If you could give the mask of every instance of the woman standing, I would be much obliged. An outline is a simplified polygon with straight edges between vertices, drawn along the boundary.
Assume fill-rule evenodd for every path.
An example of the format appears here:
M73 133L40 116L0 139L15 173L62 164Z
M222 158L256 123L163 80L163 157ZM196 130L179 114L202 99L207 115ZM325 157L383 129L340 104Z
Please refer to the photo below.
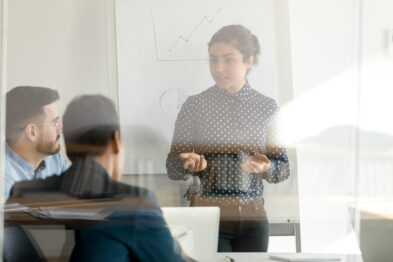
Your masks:
M263 179L270 183L278 183L288 178L290 172L286 150L279 145L275 138L276 133L274 119L278 109L276 101L254 90L247 81L247 75L252 65L257 63L260 48L258 40L249 30L240 25L230 25L222 28L214 34L208 45L210 69L211 74L216 84L199 94L188 98L182 107L176 121L171 150L167 159L167 169L169 177L176 180L193 177L194 183L186 193L193 206L219 206L221 211L218 252L266 252L268 247L269 233L268 222L264 208L263 191Z

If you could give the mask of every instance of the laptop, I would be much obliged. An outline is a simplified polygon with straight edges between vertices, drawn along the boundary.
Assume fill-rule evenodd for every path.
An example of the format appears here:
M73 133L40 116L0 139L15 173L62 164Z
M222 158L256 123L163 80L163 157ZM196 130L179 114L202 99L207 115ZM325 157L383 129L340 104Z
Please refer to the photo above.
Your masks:
M163 207L162 209L164 217L167 223L173 237L179 242L186 254L199 261L213 261L217 255L218 240L220 209L217 207Z

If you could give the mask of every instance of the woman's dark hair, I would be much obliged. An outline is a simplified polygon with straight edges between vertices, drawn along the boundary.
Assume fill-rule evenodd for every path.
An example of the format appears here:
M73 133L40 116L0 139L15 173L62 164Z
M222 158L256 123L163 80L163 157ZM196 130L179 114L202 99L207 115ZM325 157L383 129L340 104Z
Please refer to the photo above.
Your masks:
M44 87L30 86L19 86L10 90L6 95L6 138L7 142L16 142L25 126L34 118L44 114L43 107L52 103L59 99L59 94L56 90Z
M67 154L70 160L74 161L78 158L82 158L93 155L99 155L103 153L107 145L114 139L114 135L116 131L120 132L120 123L114 104L110 99L100 95L85 95L73 99L69 105L68 105L63 117L63 131Z
M251 56L255 57L254 58L254 64L257 64L258 60L258 56L260 53L260 47L259 42L256 36L251 33L248 29L241 25L228 25L223 27L213 35L208 45L209 51L213 44L222 42L234 45L235 48L239 50L243 57L244 62L248 61Z

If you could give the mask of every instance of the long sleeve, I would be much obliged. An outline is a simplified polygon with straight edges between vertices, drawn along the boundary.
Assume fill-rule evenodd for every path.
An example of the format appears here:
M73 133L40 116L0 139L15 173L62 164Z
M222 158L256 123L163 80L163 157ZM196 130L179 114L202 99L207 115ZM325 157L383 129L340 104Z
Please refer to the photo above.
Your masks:
M289 177L290 173L290 168L287 154L285 148L281 145L281 141L279 133L278 121L277 117L278 113L278 107L275 102L273 107L274 113L270 119L267 129L266 148L266 155L271 162L271 166L269 170L263 174L263 178L269 183L277 183L281 182L285 180Z
M277 183L283 181L289 177L289 163L285 148L280 146L274 120L278 110L278 106L275 100L261 94L246 84L238 93L232 94L221 88L214 86L197 95L190 97L183 105L176 121L171 150L167 159L167 169L169 178L177 180L187 179L191 176L198 176L200 183L201 194L247 195L249 197L261 197L263 193L263 179L270 183ZM263 174L248 173L242 169L241 164L253 154L264 154L271 160L271 168ZM199 173L191 173L184 169L184 160L180 159L179 154L193 152L204 155L207 162L207 168Z
M194 107L191 98L188 98L182 107L178 115L175 125L171 148L167 158L166 164L168 176L172 179L177 180L184 180L188 179L191 175L191 173L184 169L184 160L179 157L181 153L193 152L195 143L194 133L196 121L194 111Z

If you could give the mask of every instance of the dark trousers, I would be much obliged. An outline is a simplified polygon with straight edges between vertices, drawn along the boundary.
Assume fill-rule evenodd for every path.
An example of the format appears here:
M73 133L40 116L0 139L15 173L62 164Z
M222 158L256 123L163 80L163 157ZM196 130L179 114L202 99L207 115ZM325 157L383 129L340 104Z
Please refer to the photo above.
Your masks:
M264 208L264 199L260 198L251 200L234 197L217 196L213 197L206 197L196 196L191 199L191 206L216 206L220 207L220 222L219 235L218 252L267 252L269 240L269 226L266 212Z
M267 220L261 220L257 221L253 221L221 222L220 225L218 247L218 252L267 252L269 241L269 224Z

